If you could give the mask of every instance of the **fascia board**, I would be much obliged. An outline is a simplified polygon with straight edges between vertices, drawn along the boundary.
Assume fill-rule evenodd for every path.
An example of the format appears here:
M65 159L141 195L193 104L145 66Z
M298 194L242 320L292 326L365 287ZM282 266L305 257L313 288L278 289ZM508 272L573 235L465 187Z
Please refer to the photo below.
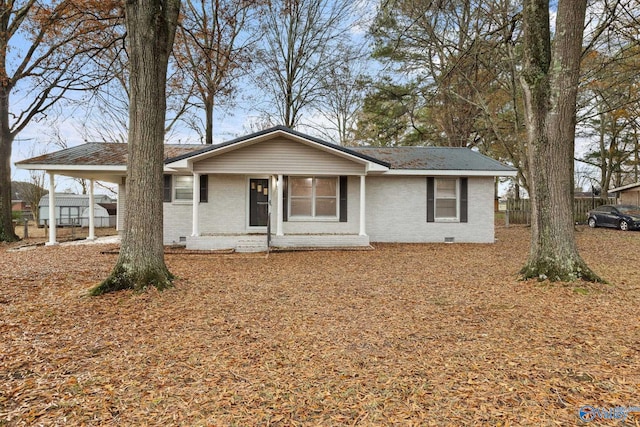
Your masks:
M98 166L90 165L63 165L41 164L24 164L16 163L15 166L20 169L31 170L44 170L53 172L60 171L68 171L99 172L126 172L126 165L96 165Z
M400 169L393 169L382 174L382 175L413 176L463 176L474 177L472 176L481 177L513 177L517 176L517 170L509 171L496 171L474 170L422 170Z

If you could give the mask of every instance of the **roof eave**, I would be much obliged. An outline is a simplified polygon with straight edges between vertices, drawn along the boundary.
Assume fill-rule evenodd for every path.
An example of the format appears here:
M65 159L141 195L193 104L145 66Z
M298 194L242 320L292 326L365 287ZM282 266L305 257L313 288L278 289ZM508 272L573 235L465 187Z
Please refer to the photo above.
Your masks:
M35 164L16 162L15 166L20 169L31 170L41 170L53 172L60 171L76 171L80 170L85 171L108 172L126 172L126 165L68 165L46 164Z
M479 177L517 177L517 170L509 171L478 170L465 170L461 169L455 170L445 170L423 169L392 169L383 174L387 175L422 176L456 176Z
M616 188L610 189L609 192L611 193L615 193L631 189L638 187L640 187L640 182L638 183L636 183L630 184Z

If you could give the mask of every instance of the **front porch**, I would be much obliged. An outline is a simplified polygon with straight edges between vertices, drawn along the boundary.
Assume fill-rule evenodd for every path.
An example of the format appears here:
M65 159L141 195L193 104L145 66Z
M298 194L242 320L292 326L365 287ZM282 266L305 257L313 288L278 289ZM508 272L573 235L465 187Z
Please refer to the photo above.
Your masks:
M190 236L186 238L186 249L193 250L233 250L237 252L265 252L269 250L290 249L304 249L308 248L325 249L370 248L369 237L365 235L351 234L290 234L278 236L272 235L269 243L266 234L218 234L211 235Z

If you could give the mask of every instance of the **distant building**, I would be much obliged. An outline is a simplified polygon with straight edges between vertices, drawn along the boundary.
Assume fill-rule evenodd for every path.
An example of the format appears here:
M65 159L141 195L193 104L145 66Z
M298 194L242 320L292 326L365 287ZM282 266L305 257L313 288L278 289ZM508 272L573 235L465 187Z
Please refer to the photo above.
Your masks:
M60 227L69 226L77 226L88 227L89 223L89 195L81 195L62 193L55 195L56 215L56 225ZM94 202L95 227L115 227L116 223L116 213L114 208L115 200L106 195L95 195ZM49 225L49 195L41 197L39 204L39 226Z
M611 192L616 194L617 199L619 204L625 204L640 205L640 182L636 182L631 184L612 189Z
M12 205L12 212L23 212L31 209L28 203L22 200L13 200L11 201Z

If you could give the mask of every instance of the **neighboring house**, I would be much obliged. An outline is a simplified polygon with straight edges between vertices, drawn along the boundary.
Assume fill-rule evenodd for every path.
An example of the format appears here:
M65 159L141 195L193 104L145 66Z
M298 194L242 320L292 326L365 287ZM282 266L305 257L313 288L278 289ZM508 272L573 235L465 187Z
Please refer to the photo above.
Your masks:
M55 196L55 209L56 225L61 227L70 226L88 226L89 220L89 212L90 196L64 193L57 193ZM108 211L100 204L107 204L112 205L113 201L109 196L103 195L96 195L94 202L94 215L96 227L106 227L115 226L116 216L111 217ZM49 194L42 197L39 203L39 226L50 225L49 216L49 209L50 203Z
M192 249L264 250L268 240L275 247L326 247L367 246L371 242L465 242L490 243L494 241L494 185L496 176L516 176L516 170L470 149L433 147L346 148L282 127L276 127L217 145L165 145L164 205L164 240L166 244L181 243ZM47 170L52 176L59 174L113 182L119 185L119 206L126 200L126 144L92 143L22 161L16 164L19 168Z
M12 208L12 214L17 215L22 219L33 220L32 211L30 205L26 202L22 200L13 199L11 200Z
M30 207L27 202L26 202L22 200L16 200L12 199L11 201L12 205L12 212L21 212L21 213L25 211L30 210Z
M635 183L616 188L610 190L610 193L616 193L617 203L621 204L640 205L640 182Z

